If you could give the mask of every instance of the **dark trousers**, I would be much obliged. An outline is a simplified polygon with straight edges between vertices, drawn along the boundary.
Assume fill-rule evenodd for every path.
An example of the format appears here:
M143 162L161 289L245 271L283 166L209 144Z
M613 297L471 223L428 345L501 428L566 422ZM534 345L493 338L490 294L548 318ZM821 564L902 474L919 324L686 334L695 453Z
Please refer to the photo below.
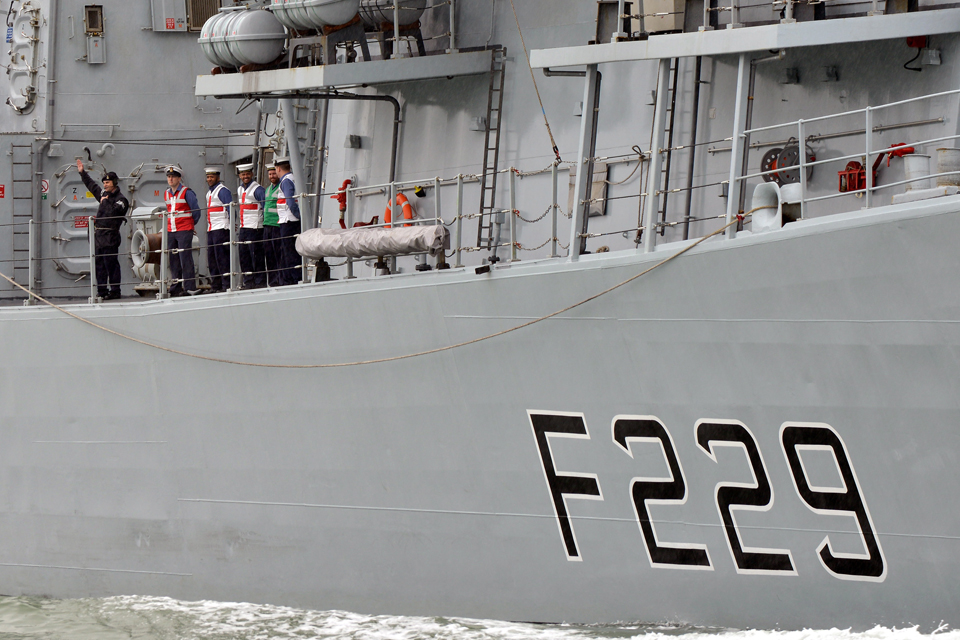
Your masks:
M121 272L118 258L119 244L97 247L95 251L95 267L97 282L98 295L102 297L108 293L108 282L111 291L120 292Z
M239 256L241 268L243 274L243 286L248 289L265 287L266 281L263 240L263 229L239 228L239 241L244 244L239 245Z
M229 246L229 229L208 230L207 237L207 259L211 280L211 291L222 291L229 288L230 259Z
M196 289L195 271L192 253L193 229L184 231L168 232L168 248L171 252L169 257L171 277L175 280L169 291L175 293L184 290L191 291ZM178 252L172 251L179 248ZM182 278L183 282L178 282Z
M279 268L281 263L280 227L275 225L265 225L263 229L263 239L264 255L267 272L267 281L270 286L277 286L281 285L280 274Z
M296 284L301 280L302 272L302 260L295 247L296 240L296 236L300 233L301 225L300 221L282 223L279 225L281 236L281 284L287 285Z

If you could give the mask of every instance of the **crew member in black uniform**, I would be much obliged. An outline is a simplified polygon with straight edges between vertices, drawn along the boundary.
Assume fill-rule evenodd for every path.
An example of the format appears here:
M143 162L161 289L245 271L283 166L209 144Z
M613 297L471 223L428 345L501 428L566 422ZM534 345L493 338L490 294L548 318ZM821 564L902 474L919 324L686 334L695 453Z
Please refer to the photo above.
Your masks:
M82 161L77 158L77 168L86 187L100 203L94 221L95 266L98 292L99 297L106 300L120 299L121 271L118 258L118 253L121 241L120 230L129 208L129 203L119 190L119 178L115 172L108 172L103 180L103 188L84 170Z

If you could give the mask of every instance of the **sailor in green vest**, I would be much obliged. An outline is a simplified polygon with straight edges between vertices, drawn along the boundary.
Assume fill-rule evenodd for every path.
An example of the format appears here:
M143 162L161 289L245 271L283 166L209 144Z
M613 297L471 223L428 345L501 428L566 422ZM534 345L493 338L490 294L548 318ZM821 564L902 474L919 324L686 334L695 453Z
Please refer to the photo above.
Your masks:
M269 184L266 188L265 195L265 207L263 225L263 234L264 252L269 286L280 286L280 235L279 218L277 208L277 199L280 192L279 179L274 164L267 164Z

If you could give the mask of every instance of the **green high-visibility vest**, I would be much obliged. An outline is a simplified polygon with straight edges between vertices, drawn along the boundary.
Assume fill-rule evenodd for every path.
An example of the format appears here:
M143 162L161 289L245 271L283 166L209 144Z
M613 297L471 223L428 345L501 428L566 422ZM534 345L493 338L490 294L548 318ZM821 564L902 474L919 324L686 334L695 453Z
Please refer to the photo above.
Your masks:
M280 191L279 185L270 184L266 189L265 194L265 204L263 224L269 226L279 226L279 218L277 208L278 195Z

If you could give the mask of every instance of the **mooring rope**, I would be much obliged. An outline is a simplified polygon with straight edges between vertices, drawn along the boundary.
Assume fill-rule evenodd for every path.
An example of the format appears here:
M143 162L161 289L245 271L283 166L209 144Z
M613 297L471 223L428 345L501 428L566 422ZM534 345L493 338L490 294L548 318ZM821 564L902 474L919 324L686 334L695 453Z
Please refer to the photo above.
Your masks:
M27 289L5 274L0 273L0 277L37 300L83 323L117 337L152 348L181 356L218 363L254 367L284 369L316 369L349 367L398 361L448 351L490 340L534 325L584 305L630 283L675 259L707 240L723 232L729 227L738 223L759 209L776 208L772 206L762 206L755 208L736 218L729 223L637 274L600 292L552 313L495 333L450 345L418 352L382 358L349 362L314 364L283 364L248 362L193 353L157 344L128 335L97 323L72 312Z

